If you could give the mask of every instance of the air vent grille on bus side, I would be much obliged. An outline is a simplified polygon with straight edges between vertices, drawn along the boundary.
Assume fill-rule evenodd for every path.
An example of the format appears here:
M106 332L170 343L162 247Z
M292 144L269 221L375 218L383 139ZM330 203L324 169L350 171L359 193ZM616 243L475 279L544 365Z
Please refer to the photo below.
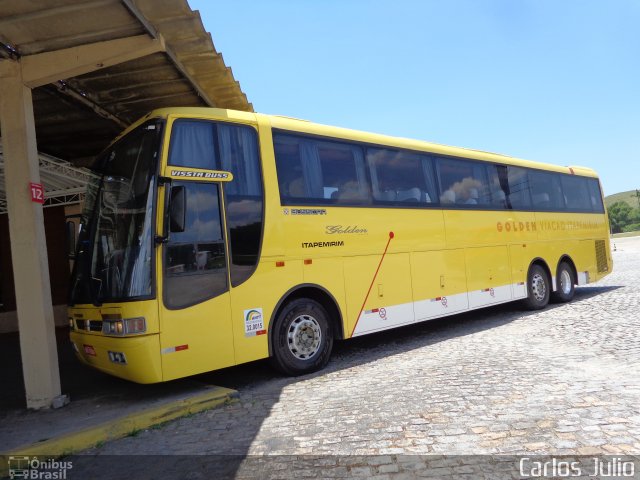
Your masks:
M598 273L608 272L608 267L605 242L604 240L595 240L595 249L597 265L597 269Z

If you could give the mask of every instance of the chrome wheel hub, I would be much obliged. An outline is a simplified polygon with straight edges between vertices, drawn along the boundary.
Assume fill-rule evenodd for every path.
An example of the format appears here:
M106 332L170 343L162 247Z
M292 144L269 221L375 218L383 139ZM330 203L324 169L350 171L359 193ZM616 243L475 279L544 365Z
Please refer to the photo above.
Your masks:
M288 334L288 345L289 349L294 356L299 359L304 360L311 358L318 352L322 338L321 328L317 320L313 317L309 315L300 315L294 319L289 327Z
M537 273L532 276L532 291L534 298L538 301L544 301L546 294L546 283L544 277Z
M568 271L563 269L560 275L560 290L561 290L563 294L568 295L571 291L572 284L571 277Z

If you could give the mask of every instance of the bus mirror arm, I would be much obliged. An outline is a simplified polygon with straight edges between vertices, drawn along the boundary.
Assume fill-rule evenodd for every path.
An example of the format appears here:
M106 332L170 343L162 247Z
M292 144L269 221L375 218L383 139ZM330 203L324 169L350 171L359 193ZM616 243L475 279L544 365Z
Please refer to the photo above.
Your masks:
M160 244L168 242L169 237L169 218L170 204L171 186L172 182L170 177L159 177L159 185L164 187L164 200L163 223L162 235L156 235L154 240L156 244Z
M186 212L186 192L184 186L172 186L170 181L164 181L165 193L165 199L163 223L163 231L161 236L155 236L156 243L166 243L169 239L169 234L184 232L185 228Z
M186 194L184 186L176 186L171 188L169 211L169 222L170 232L175 233L184 232L185 228L186 212Z

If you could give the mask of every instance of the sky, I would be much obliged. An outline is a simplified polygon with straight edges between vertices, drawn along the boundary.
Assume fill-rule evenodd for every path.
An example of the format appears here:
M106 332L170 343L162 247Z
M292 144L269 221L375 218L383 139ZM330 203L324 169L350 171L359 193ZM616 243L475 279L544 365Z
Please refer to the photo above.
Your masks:
M206 29L257 112L290 116L320 123L500 153L553 164L587 166L598 170L606 195L640 188L640 1L636 0L309 0L188 0L192 9L199 10Z

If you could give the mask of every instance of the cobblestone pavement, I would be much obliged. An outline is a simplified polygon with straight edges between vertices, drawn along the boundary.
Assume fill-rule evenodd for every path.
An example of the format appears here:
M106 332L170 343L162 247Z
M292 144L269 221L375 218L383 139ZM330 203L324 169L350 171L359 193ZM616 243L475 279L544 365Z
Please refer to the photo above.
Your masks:
M339 343L328 368L314 375L294 379L277 376L263 361L199 377L214 384L240 389L240 402L187 418L84 452L96 455L115 454L312 455L325 462L325 476L387 477L398 471L398 462L389 460L353 465L345 464L343 455L369 455L396 460L406 454L467 454L640 455L640 237L615 240L614 273L595 285L578 288L575 301L536 312L523 312L517 304L509 304ZM265 477L265 470L244 468L238 461L234 471L238 477Z

